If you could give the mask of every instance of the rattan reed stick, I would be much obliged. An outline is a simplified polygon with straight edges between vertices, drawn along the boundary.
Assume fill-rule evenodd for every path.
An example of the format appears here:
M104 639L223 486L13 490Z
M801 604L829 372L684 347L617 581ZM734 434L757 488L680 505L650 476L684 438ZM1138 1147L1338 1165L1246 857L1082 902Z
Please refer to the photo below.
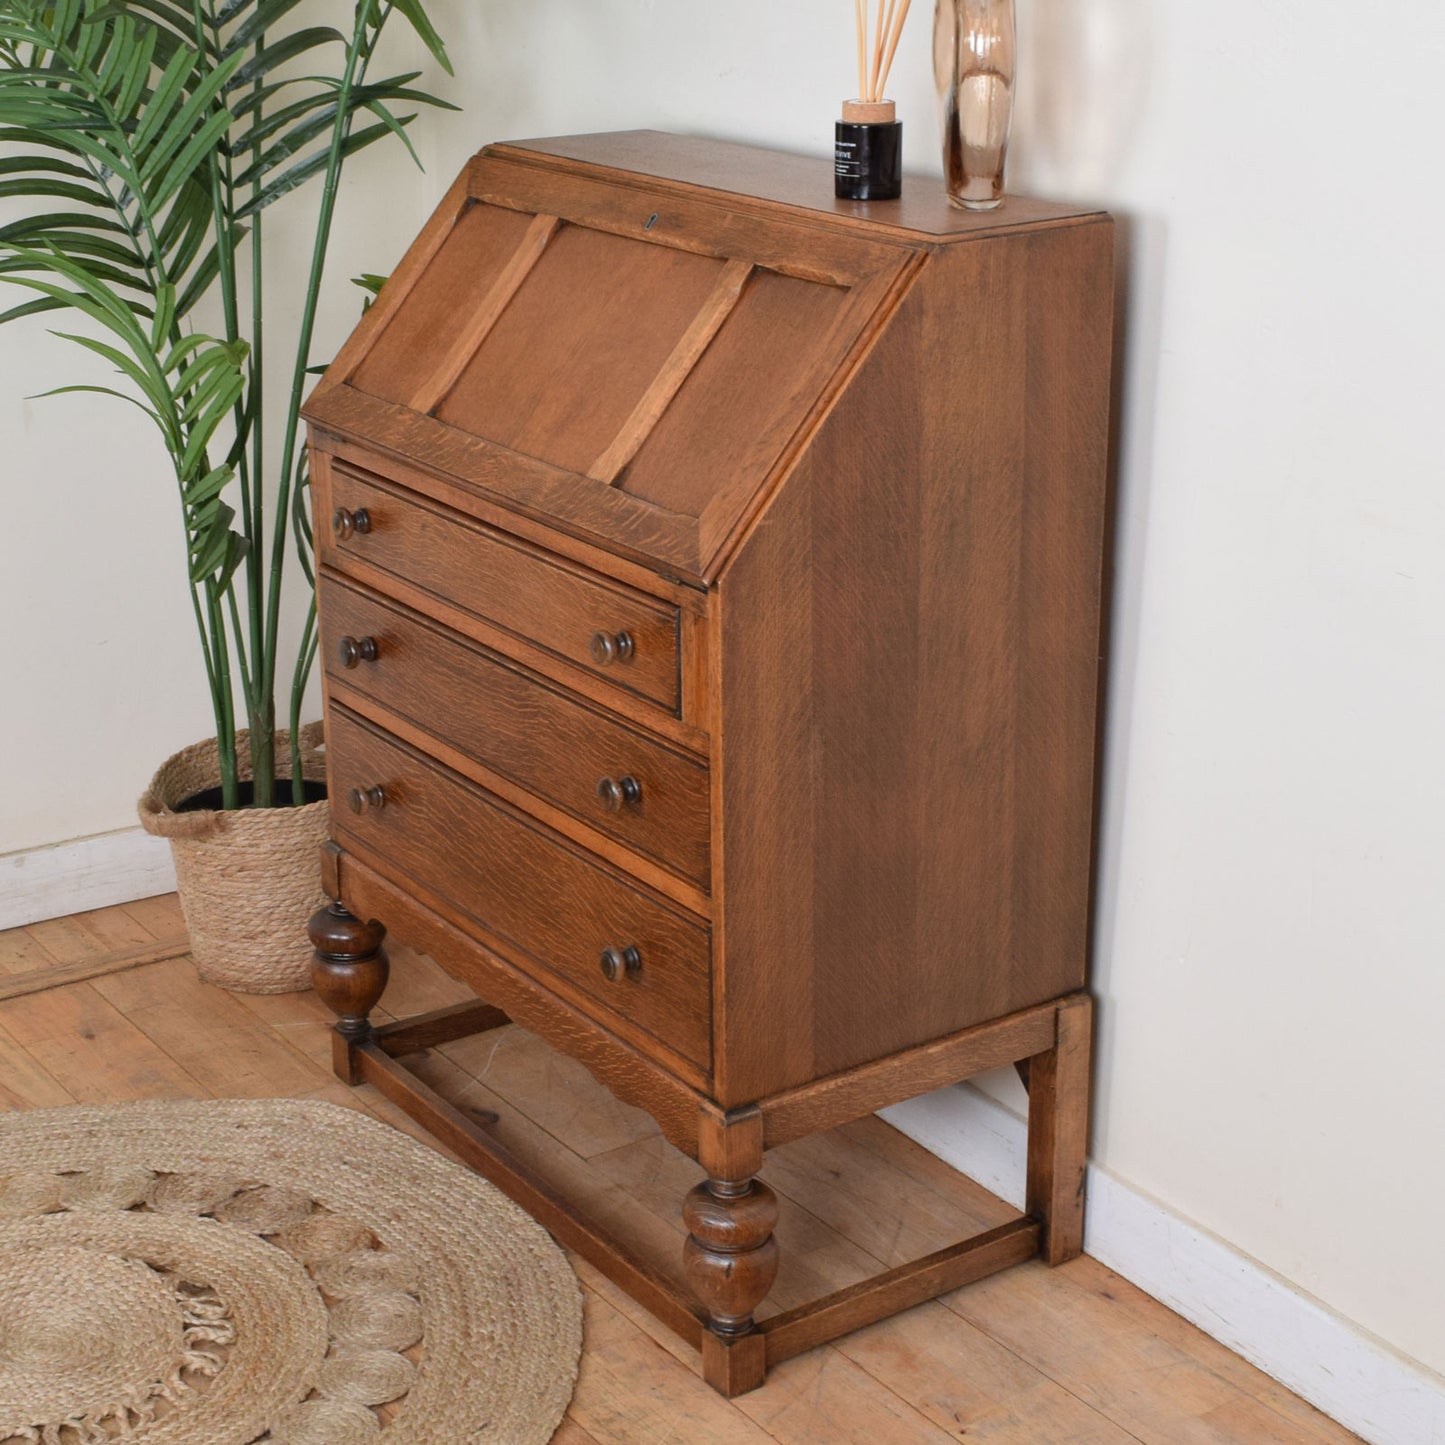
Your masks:
M859 88L858 101L864 105L882 102L903 29L913 0L878 0L877 17L871 17L870 0L855 0L855 25Z

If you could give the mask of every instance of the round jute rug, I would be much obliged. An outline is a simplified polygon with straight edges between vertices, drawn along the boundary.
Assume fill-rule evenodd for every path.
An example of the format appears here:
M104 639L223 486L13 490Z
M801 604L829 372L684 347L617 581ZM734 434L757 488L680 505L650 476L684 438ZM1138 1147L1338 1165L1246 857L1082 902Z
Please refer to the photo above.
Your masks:
M575 1384L581 1341L581 1291L563 1255L544 1230L485 1181L397 1131L338 1105L285 1101L145 1102L0 1115L0 1445L361 1445L372 1440L407 1445L546 1445L560 1423Z

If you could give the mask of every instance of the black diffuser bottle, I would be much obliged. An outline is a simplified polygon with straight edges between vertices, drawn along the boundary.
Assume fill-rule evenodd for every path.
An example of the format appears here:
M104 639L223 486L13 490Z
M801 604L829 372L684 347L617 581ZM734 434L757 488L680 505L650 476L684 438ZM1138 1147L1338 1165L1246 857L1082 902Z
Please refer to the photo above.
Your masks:
M861 201L894 200L902 194L902 124L896 118L896 107L893 101L846 101L843 107L843 117L835 126L835 194L837 198Z

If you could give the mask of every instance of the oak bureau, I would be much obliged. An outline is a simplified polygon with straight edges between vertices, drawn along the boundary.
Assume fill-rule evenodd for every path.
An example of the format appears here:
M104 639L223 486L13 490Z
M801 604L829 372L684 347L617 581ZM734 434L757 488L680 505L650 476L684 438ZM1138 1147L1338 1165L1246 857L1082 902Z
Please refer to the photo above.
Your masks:
M333 838L323 860L332 906L312 921L317 987L337 1015L337 1071L375 1084L700 1350L709 1382L731 1395L756 1387L774 1362L1037 1253L1056 1263L1081 1249L1091 1016L1086 984L1112 312L1112 222L1103 214L1014 197L992 215L951 210L935 181L910 181L899 203L835 202L829 163L662 134L632 133L490 146L470 163L310 399ZM802 1308L755 1321L778 1265L765 1151L990 1068L1015 1064L1031 1089L1027 1213L1000 1228ZM406 1054L513 1020L582 1062L618 1097L643 1108L707 1176L681 1203L689 1238L675 1271L633 1256L404 1067ZM385 930L429 953L478 994L477 1003L382 1027L369 1020L386 984Z

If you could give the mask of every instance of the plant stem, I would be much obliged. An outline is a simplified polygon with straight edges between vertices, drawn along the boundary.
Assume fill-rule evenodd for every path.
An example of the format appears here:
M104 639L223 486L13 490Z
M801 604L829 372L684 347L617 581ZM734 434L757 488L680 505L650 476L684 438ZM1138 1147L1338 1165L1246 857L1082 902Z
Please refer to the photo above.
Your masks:
M305 683L315 659L319 644L316 600L313 592L303 632L302 643L298 650L297 662L292 682L289 723L290 727L292 794L294 806L300 806L306 802L300 740L301 716Z
M239 780L236 755L236 732L233 689L224 615L221 605L220 589L213 579L207 578L204 584L208 624L211 635L216 665L215 678L216 708L218 732L217 740L220 766L223 809L232 810L239 806Z
M261 490L261 474L251 475L244 450L238 460L237 474L240 490L240 515L243 532L249 543L246 562L249 595L248 610L252 616L251 649L254 668L248 671L245 666L246 636L236 606L234 579L226 586L237 653L242 663L244 693L253 760L253 806L271 806L275 772L267 709L256 687L264 678L256 653L260 630L255 618L261 573L260 535L252 535L250 526L254 504ZM230 158L217 149L206 158L226 341L240 340L239 296L236 245L231 219L235 208ZM192 1L197 50L205 54L207 20L220 48L213 3L203 10L201 0ZM259 405L253 383L249 400L246 392L237 400L235 412L238 429L245 425L249 404Z
M262 665L265 645L264 612L264 562L262 547L265 528L265 454L264 261L262 212L258 210L252 218L251 241L252 329L250 358L251 390L251 448L254 494L250 511L244 514L243 527L251 543L247 571L248 615L252 641L252 654L259 675L258 686L263 685L267 675ZM256 138L252 146L252 165L259 165L263 144ZM258 34L252 54L259 55L265 46L265 32ZM261 183L259 171L251 189L253 198L260 197ZM262 88L262 78L258 75L252 86L257 94ZM275 774L274 755L268 773ZM253 731L258 730L253 716Z
M334 215L345 143L350 129L349 109L351 96L367 51L367 0L361 0L356 9L353 35L348 46L345 69L337 98L337 113L333 126L288 402L279 473L280 488L276 504L275 527L270 564L270 585L266 609L266 636L263 660L263 695L270 696L274 688L281 593L290 497L294 478L298 478L297 455L301 403L305 388L322 282ZM293 713L298 709L293 686Z

